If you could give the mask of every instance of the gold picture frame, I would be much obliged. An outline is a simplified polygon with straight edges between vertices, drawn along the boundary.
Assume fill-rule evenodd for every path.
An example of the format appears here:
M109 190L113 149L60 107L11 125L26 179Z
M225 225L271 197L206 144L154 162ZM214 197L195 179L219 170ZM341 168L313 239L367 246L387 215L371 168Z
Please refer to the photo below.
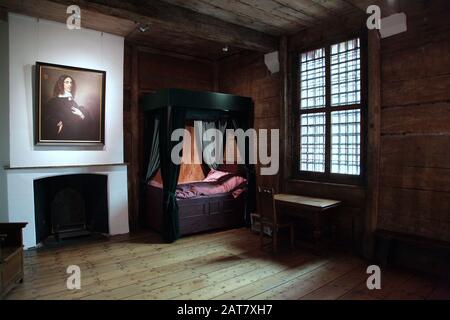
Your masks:
M35 145L105 145L105 95L106 71L104 71L37 62L36 67L36 90Z

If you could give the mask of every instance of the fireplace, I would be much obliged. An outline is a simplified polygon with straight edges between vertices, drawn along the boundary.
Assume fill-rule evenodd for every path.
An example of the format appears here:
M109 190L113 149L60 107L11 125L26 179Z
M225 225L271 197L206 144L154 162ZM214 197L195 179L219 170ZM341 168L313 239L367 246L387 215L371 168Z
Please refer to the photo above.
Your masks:
M101 233L109 234L108 221L107 176L99 174L73 174L69 175L56 176L39 179L34 181L35 218L36 236L36 243L42 243L51 237L59 241L66 239Z

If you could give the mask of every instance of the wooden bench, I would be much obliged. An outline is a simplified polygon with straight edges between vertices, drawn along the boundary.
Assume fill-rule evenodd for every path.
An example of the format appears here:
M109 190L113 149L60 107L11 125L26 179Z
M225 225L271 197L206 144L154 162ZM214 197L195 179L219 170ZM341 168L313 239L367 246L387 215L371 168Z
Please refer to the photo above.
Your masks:
M323 228L324 217L331 223L332 237L333 239L334 237L336 229L334 219L330 219L329 215L333 213L342 203L341 201L337 200L326 199L290 194L276 194L273 199L279 204L286 205L293 209L283 211L283 214L287 214L294 217L300 217L312 220L313 230L313 236L316 249L322 249Z
M376 244L375 249L375 259L381 264L385 266L392 265L396 265L439 275L449 279L450 277L450 242L437 240L415 235L411 235L387 230L380 229L375 231Z

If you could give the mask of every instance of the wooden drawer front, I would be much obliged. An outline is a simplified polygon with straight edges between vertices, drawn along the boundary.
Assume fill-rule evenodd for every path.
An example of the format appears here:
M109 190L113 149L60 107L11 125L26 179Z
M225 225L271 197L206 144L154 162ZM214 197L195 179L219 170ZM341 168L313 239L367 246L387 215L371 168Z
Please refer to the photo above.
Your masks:
M192 201L193 202L183 206L182 210L179 211L179 215L180 219L183 218L187 218L191 217L202 216L208 213L208 208L207 203L200 203Z
M217 214L222 212L222 205L223 201L210 201L209 204L209 213L210 215L215 214Z
M22 268L23 268L22 262L23 254L22 250L17 250L14 254L10 256L3 262L2 269L2 287L6 287L19 278L20 278L23 272Z

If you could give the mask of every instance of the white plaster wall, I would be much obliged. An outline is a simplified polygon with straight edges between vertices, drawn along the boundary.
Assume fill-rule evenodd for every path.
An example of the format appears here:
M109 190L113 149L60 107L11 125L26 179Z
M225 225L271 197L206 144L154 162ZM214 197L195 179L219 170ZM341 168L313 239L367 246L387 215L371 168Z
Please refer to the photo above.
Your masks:
M110 166L67 168L29 169L6 170L8 196L9 218L10 222L29 222L23 232L24 242L25 247L27 248L36 246L35 218L34 203L34 188L33 181L39 179L54 176L73 174L103 174L108 176L107 195L108 195L109 233L111 235L129 233L128 216L128 209L127 168L125 164L121 166Z
M7 21L0 20L0 222L4 222L8 220L7 211L7 198L6 177L4 169L4 166L9 165L9 88L9 69L8 60L9 62L8 54L9 52L8 25Z
M76 30L68 30L65 24L14 14L9 14L9 56L10 138L10 167L77 165L85 165L123 163L123 63L124 41L123 37L108 34L86 29ZM41 146L34 146L34 120L33 116L34 90L34 67L37 61L106 71L105 124L105 146L100 148Z
M2 156L1 155L0 184L0 201L1 219L11 222L28 222L24 232L24 244L26 248L36 246L33 180L51 176L82 173L104 174L108 176L108 191L109 231L110 235L128 233L127 167L123 165L95 166L101 164L123 164L123 66L124 38L87 29L70 31L63 24L10 13L8 17L8 26L0 22L1 61L0 66L2 80L0 90L7 92L0 99L1 124L6 133L0 137ZM34 67L37 61L106 71L105 124L105 147L80 147L34 146ZM9 73L5 76L3 62L7 62ZM9 164L12 169L3 170L3 166ZM25 167L49 167L53 168L24 168ZM61 167L70 165L86 167Z

